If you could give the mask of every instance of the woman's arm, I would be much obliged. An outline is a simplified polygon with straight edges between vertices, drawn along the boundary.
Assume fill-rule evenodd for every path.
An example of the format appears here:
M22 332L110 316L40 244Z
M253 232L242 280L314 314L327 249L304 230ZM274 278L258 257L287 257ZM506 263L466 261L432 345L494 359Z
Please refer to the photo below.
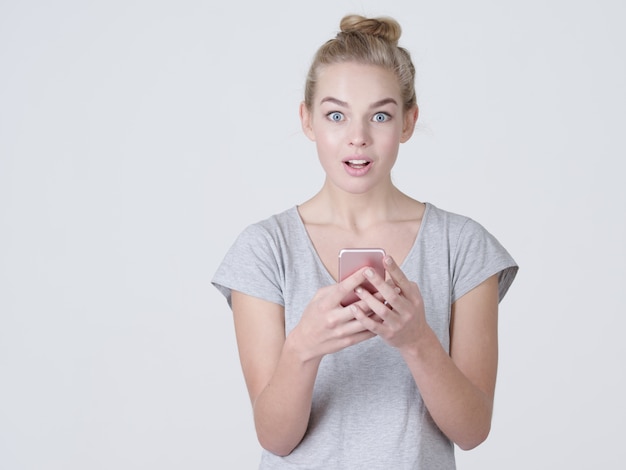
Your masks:
M320 289L305 310L298 325L285 338L284 308L280 305L234 291L232 295L232 307L241 364L253 408L255 424L258 439L263 448L278 455L287 455L299 444L307 429L311 407L313 389L319 365L323 356L375 336L355 320L351 310L340 305L341 300L358 285L362 276L350 277L341 283ZM362 308L368 308L363 302Z
M428 410L439 428L461 448L467 450L477 446L485 440L490 431L496 378L498 349L497 342L498 292L497 276L491 277L456 301L452 308L450 356L443 348L435 334L425 320L423 302L417 285L406 278L394 261L387 268L394 282L401 290L400 294L385 287L384 282L375 275L372 280L392 309L362 291L361 296L376 313L383 319L383 323L370 322L359 310L355 313L363 323L393 346L399 349L411 372Z
M310 412L312 391L320 359L315 358L307 359L302 357L293 341L285 341L284 310L282 306L237 292L232 292L232 303L236 335L243 372L253 408L255 425L258 438L262 447L278 455L288 455L301 440L306 430Z
M493 276L455 302L452 308L450 355L446 353L430 327L425 328L423 338L412 347L405 348L402 353L414 377L431 415L442 431L462 449L468 450L477 446L485 440L490 432L496 379L498 350L497 343L497 278Z

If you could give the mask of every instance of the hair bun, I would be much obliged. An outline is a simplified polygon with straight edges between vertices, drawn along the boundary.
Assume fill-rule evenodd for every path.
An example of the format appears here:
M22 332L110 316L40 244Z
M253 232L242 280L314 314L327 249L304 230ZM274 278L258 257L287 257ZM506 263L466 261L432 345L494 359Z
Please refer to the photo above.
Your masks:
M367 18L360 15L347 15L341 20L340 27L342 33L357 33L376 36L389 42L394 45L397 45L401 34L401 28L398 22L392 18L387 17Z

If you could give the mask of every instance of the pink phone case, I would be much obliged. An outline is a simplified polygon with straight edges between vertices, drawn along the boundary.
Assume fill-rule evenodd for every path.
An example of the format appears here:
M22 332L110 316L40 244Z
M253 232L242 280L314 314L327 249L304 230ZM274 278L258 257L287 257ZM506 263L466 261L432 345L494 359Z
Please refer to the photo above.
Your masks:
M340 250L339 255L339 281L341 281L363 267L368 266L375 270L383 277L385 277L385 272L383 264L383 259L385 255L385 251L380 248L350 248ZM341 301L341 305L346 306L359 300L358 296L353 293ZM361 286L370 292L375 294L376 290L372 284L366 280Z

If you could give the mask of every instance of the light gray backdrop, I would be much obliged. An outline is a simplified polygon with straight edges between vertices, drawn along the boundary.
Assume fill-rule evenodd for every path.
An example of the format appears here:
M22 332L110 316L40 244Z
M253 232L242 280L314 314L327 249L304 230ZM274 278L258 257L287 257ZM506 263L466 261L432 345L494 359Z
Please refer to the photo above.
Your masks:
M230 311L209 280L227 248L245 225L308 199L323 183L313 146L301 133L297 113L306 71L317 46L335 34L343 13L396 16L405 30L400 42L412 52L417 69L421 119L414 138L402 147L395 173L396 184L414 197L476 218L501 240L521 265L520 275L501 306L501 358L492 434L476 451L458 453L459 469L619 468L624 459L624 365L625 203L623 160L626 155L626 43L624 3L618 0L440 1L395 2L343 0L242 2L182 1L0 1L0 468L8 470L47 469L256 469L258 453L247 395L239 367Z

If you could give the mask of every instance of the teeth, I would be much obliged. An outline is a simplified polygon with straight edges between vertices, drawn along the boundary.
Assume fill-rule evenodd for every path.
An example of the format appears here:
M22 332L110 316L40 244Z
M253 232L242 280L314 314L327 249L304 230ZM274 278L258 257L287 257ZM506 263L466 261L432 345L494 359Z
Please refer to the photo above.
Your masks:
M348 164L349 163L353 165L363 165L367 164L367 161L365 160L349 160Z

